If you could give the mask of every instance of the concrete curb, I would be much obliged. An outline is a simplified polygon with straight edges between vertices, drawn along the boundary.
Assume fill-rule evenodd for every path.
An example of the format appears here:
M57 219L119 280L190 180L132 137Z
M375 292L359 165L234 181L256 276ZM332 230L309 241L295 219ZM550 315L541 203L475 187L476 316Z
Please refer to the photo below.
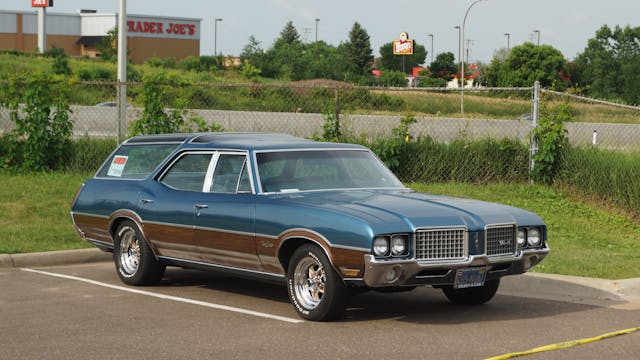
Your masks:
M502 279L501 283L500 292L509 295L517 295L521 293L547 299L568 300L574 302L582 302L586 304L601 305L605 303L617 302L619 303L636 301L640 300L640 278L613 280L563 275L536 273L527 273L521 276L509 276Z
M77 264L90 263L108 261L112 261L112 253L103 252L96 248L90 248L92 249L70 250L32 253L12 254L0 254L0 268L15 268L34 267L53 266Z

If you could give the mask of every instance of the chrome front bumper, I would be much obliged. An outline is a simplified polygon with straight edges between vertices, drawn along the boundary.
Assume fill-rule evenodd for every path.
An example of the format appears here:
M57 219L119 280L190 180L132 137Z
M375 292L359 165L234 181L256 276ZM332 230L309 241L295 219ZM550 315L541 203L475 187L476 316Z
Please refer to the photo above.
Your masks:
M471 255L463 261L438 261L440 262L409 260L387 261L376 260L371 254L364 255L365 269L363 280L366 286L371 287L431 285L452 285L455 279L456 269L468 267L487 267L487 280L495 279L504 276L524 273L539 263L550 251L549 247L545 244L544 248L518 251L515 255L511 256L490 257L485 255Z

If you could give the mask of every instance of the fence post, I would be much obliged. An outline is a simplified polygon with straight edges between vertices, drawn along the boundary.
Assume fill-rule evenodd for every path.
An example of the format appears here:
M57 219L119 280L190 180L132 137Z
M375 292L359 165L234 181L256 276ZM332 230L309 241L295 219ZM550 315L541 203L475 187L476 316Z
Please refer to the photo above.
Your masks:
M538 125L539 112L540 90L540 81L535 81L534 86L532 106L532 123L533 129L536 129ZM535 166L535 162L534 157L538 150L538 141L537 136L533 135L531 139L530 158L530 172L532 176ZM531 178L531 183L534 184L533 175Z
M334 109L336 121L339 122L340 110L339 94L339 90L340 89L336 88L334 90Z

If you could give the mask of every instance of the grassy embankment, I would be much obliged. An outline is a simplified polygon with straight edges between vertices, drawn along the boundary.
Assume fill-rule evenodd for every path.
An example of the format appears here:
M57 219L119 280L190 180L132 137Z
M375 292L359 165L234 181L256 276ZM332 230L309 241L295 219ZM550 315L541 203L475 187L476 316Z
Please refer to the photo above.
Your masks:
M640 224L612 211L593 204L584 203L550 188L541 186L492 184L488 185L453 184L410 184L411 187L419 191L474 198L517 206L536 212L546 220L549 228L549 243L553 251L536 270L541 272L616 279L635 277L640 277L640 254L637 250L637 240L640 236ZM69 206L77 189L86 175L41 174L31 175L5 175L0 175L0 213L4 214L0 221L0 253L17 253L84 248L90 246L80 240L72 227L69 212Z
M445 93L439 92L405 91L399 92L377 89L372 93L385 93L394 99L401 99L404 103L402 110L407 109L417 116L427 116L504 119L514 119L531 111L530 92L515 92L490 95L482 92L465 91L465 115L460 115L460 96L458 92ZM130 66L140 79L146 72L161 71L169 77L190 83L244 84L249 85L249 81L243 78L234 69L203 72L181 70L179 65L174 68L157 68L145 64ZM636 110L631 110L602 105L582 103L572 100L576 122L602 122L640 124L640 113ZM0 79L6 79L15 74L39 72L52 72L53 59L39 56L19 56L8 54L0 54ZM68 60L75 78L79 80L104 81L115 81L116 68L114 63L79 58ZM111 87L92 85L81 87L81 91L74 92L74 102L83 105L93 105L100 102L116 100L115 90ZM226 95L236 100L226 99L222 104L218 101L210 101L209 107L234 110L253 110L243 108L254 100L247 91L236 91L231 89L229 93L219 93L214 89L203 88L201 93L214 92L214 98ZM320 85L335 86L342 83L336 81L310 80L297 84L307 86ZM355 109L347 112L360 113L390 113L382 103L380 110L364 109ZM272 79L259 79L259 85L285 84L288 82ZM542 100L550 105L563 99L556 97L552 100L546 97ZM136 94L136 88L132 87L132 95ZM136 106L142 105L131 99ZM371 104L363 103L364 108Z

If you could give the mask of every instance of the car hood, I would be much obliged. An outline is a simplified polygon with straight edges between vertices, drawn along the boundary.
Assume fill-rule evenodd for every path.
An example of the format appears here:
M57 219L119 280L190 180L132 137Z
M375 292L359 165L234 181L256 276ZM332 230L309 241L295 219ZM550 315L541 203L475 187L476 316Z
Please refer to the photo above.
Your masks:
M373 227L383 226L386 230L397 229L406 230L407 225L413 230L423 227L465 226L472 230L481 230L488 224L500 224L515 223L519 225L544 225L543 219L531 212L510 206L475 200L419 193L408 190L383 191L379 190L347 190L339 191L302 192L298 193L273 195L279 200L291 205L321 209L342 215L357 218L368 223Z

